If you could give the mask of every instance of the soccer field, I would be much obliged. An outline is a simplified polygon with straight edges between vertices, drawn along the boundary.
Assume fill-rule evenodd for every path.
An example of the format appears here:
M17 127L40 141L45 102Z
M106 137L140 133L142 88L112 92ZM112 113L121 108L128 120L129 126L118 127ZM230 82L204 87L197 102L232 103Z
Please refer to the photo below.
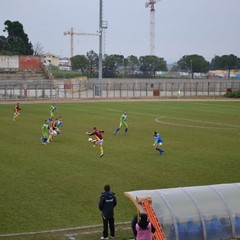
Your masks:
M110 184L117 197L118 205L115 210L116 223L130 221L136 212L134 205L123 193L127 191L140 190L239 182L240 152L240 102L168 102L139 102L57 103L57 116L61 115L63 120L63 127L60 135L47 145L42 145L40 141L42 124L49 116L49 109L51 104L21 104L21 116L14 122L12 118L13 104L0 105L1 142L0 147L0 180L1 184L0 193L0 234L37 231L101 224L100 212L98 208L98 200L105 184ZM93 148L84 132L91 131L94 126L105 131L104 135L104 155L101 159L99 147ZM124 111L128 112L129 134L124 136L124 129L120 130L115 137L113 131L118 127L120 116ZM161 157L153 147L153 131L159 132L164 141L163 148L165 152Z

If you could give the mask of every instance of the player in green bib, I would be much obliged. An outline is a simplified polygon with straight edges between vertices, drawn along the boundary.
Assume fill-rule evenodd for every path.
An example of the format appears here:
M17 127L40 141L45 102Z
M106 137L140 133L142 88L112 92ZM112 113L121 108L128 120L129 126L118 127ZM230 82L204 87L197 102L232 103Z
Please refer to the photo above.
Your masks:
M125 136L128 132L128 123L127 125L128 116L127 112L126 112L122 114L120 118L120 123L118 128L114 131L114 135L116 135L119 130L123 127L125 127Z
M41 139L42 144L44 144L45 145L48 139L49 135L49 127L48 122L46 119L42 127L42 133L43 137Z
M53 118L56 111L56 104L55 103L51 105L50 108L50 114L51 118Z

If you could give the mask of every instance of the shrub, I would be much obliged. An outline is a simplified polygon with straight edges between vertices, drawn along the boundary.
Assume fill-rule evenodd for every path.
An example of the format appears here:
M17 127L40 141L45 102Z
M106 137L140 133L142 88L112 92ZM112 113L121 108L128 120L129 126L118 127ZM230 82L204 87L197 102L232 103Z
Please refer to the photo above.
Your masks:
M53 70L51 71L54 77L57 78L74 78L83 76L80 72L72 71L67 71L57 70Z
M225 97L234 98L240 98L240 90L237 91L229 92L228 92L224 95Z

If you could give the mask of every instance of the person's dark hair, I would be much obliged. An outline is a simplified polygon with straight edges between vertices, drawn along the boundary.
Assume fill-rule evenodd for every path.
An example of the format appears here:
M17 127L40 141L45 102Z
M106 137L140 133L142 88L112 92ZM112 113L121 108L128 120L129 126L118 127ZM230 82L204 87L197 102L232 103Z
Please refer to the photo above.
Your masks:
M131 223L131 227L134 235L136 238L137 234L136 227L135 227L138 222L138 215L136 215L138 214L134 215L132 220Z
M141 213L140 216L140 222L139 220L138 224L142 229L146 229L149 223L147 214L143 213Z
M105 192L106 191L110 191L110 185L106 184L104 187Z

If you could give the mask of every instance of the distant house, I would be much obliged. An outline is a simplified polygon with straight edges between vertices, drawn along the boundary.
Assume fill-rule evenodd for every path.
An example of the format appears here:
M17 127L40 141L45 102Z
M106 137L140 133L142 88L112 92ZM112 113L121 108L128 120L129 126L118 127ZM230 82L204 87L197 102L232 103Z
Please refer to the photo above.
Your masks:
M54 55L50 53L47 53L43 55L43 64L49 66L47 65L52 65L57 67L59 66L60 58L59 56Z

